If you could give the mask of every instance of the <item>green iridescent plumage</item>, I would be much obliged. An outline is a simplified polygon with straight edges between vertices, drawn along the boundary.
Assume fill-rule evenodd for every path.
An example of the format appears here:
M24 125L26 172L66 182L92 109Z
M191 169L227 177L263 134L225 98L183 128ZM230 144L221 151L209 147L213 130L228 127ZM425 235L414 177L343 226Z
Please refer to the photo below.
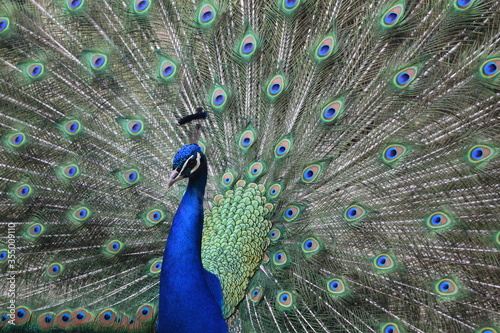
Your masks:
M154 332L158 315L159 289L164 245L188 180L181 180L166 190L173 157L184 144L197 142L207 160L208 176L204 199L203 266L221 281L223 296L221 311L231 332L500 332L498 307L500 231L498 224L499 153L498 98L500 91L500 4L494 0L375 0L371 1L283 0L201 1L141 0L33 0L0 2L0 279L0 331L5 332L115 331ZM15 308L10 309L11 276L15 281ZM179 120L193 114L200 119L179 126ZM196 290L185 298L195 299Z
M264 187L251 183L247 185L243 182L238 182L234 189L221 196L211 210L206 212L204 224L202 246L202 260L204 268L217 275L221 281L224 298L224 316L227 317L232 314L245 293L249 280L254 274L256 266L261 262L263 252L267 248L266 237L268 232L271 227L271 223L267 218L269 211L266 207L265 191ZM225 246L232 243L230 247ZM221 259L221 249L223 254Z

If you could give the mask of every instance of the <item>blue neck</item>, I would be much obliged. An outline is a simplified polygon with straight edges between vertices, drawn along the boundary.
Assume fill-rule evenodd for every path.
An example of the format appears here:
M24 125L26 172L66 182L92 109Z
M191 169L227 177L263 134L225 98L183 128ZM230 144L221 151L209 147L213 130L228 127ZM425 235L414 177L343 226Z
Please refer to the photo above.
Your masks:
M172 226L166 243L160 280L159 315L157 329L159 333L177 332L181 333L194 332L227 332L227 325L222 315L220 304L222 297L220 289L220 283L217 278L218 288L214 295L213 276L207 279L207 271L203 268L201 258L201 245L203 225L203 200L207 177L207 169L206 162L202 164L195 174L190 177L188 186L173 220Z

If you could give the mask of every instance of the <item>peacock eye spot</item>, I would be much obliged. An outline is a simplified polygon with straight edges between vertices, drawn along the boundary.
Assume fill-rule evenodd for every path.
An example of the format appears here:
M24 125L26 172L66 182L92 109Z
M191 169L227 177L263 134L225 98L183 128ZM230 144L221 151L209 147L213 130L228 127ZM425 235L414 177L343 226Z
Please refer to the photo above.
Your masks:
M384 20L386 24L391 24L398 20L398 14L394 12L391 12L386 15Z
M320 47L319 51L319 55L322 56L323 56L329 53L330 49L330 46L328 45L324 45Z
M373 258L373 263L375 267L379 272L383 271L385 272L389 272L396 268L396 263L395 259L386 254L381 254Z
M109 312L105 312L103 316L104 319L107 320L111 320L112 318L112 314Z
M460 7L465 7L469 5L472 1L473 0L458 0L457 2Z
M490 62L486 64L485 64L483 68L486 75L491 75L497 72L498 71L498 67L494 62Z
M437 283L437 293L443 296L449 296L458 293L458 286L450 279L446 278L441 280Z
M129 325L133 325L135 323L135 319L131 319L129 322Z
M318 164L314 164L307 167L303 170L301 178L303 182L307 183L311 183L318 179L320 172L321 174L322 166Z
M80 320L84 319L86 317L84 313L82 312L78 312L76 316L77 319Z
M292 296L289 292L285 291L278 293L277 298L279 305L284 307L287 308L291 307L293 302L292 297Z
M398 83L403 85L404 84L408 83L410 81L411 77L408 73L404 72L402 73L400 73L397 78Z
M251 139L247 137L242 140L244 146L248 146L250 144L251 140Z
M225 99L224 95L217 95L214 100L215 104L218 105L222 104L223 103Z
M34 66L31 71L31 75L35 77L39 75L41 73L42 69L40 65L36 65L38 66Z
M70 7L73 9L75 9L79 7L82 2L82 0L73 0L72 2L71 0Z
M161 263L157 263L155 266L156 269L160 269L162 265Z
M442 219L442 215L438 214L434 215L431 219L431 223L434 225L439 225L441 223Z
M24 196L28 195L29 191L29 187L27 186L23 186L20 191L20 195L23 196Z
M8 23L6 19L1 19L0 22L0 32L4 30L7 27Z
M271 93L274 94L278 93L280 91L281 87L281 85L276 83L272 85L270 91L271 89Z
M472 159L477 160L481 159L483 157L484 153L482 148L479 147L472 150L471 155Z
M333 292L331 293L337 294L344 291L343 284L340 279L334 278L328 282L328 291Z
M94 64L94 67L98 68L102 66L105 62L105 58L102 56L98 56L94 61L93 66Z
M76 168L74 167L70 167L68 170L68 176L72 176L75 175L76 171Z
M147 0L141 0L143 1L138 2L136 6L137 10L139 11L143 11L148 7L149 3Z
M286 0L285 3L286 8L292 8L297 5L298 1L299 0Z
M173 73L174 69L172 65L165 67L163 70L163 75L165 76L169 76Z
M385 333L394 333L395 330L393 326L387 326L385 329Z
M61 317L62 321L67 322L70 320L70 316L67 314L63 314Z
M20 144L23 140L23 135L19 134L15 136L13 142L16 144Z
M329 119L335 116L337 111L335 108L331 107L330 107L325 110L324 114L327 119Z
M53 317L49 315L46 315L44 319L44 322L48 324L52 322L53 321Z
M348 215L350 218L354 218L357 214L357 208L352 208L348 210Z
M394 159L397 155L397 150L393 147L392 147L387 150L386 157L389 159Z
M143 308L141 312L142 312L143 315L148 315L150 311L148 308Z
M212 11L206 11L206 12L202 14L201 18L203 22L207 22L211 20L214 16L214 15Z
M141 128L141 124L137 122L135 122L132 126L131 128L134 133L139 131Z
M71 122L69 126L69 132L73 133L77 131L79 127L78 123L76 122Z
M0 261L2 261L6 259L7 257L7 252L5 251L1 251L0 254Z
M492 148L485 145L479 145L471 148L468 153L468 157L470 162L474 163L478 163L486 160L494 156L496 150Z
M307 249L311 249L313 245L313 242L310 240L305 243L305 248Z
M274 189L273 189L269 192L273 195L276 194L276 190Z
M243 52L245 53L249 53L253 51L254 47L254 43L248 42L249 43L245 43L243 47Z
M26 311L22 309L21 309L17 311L17 317L20 318L24 318L26 315Z
M140 177L139 173L136 169L132 169L127 171L122 174L122 178L125 182L127 184L134 184L138 182Z

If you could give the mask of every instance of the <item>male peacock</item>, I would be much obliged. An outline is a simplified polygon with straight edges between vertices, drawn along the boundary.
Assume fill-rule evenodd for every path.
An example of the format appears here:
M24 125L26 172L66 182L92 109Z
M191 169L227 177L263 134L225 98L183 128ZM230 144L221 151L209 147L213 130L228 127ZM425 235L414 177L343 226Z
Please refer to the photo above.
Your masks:
M136 0L0 0L0 178L1 182L0 295L1 330L9 332L75 331L201 332L306 332L500 332L500 278L499 175L500 2L495 0L275 0L207 1Z

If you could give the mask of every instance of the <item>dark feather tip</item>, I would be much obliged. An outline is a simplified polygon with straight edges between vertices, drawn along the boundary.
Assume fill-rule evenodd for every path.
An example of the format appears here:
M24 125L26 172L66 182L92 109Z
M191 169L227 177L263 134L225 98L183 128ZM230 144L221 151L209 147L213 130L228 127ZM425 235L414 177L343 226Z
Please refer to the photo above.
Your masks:
M204 109L200 107L199 107L195 110L198 111L194 114L189 115L182 118L178 120L179 125L183 125L197 119L204 119L208 118L208 115L205 111L204 113Z

